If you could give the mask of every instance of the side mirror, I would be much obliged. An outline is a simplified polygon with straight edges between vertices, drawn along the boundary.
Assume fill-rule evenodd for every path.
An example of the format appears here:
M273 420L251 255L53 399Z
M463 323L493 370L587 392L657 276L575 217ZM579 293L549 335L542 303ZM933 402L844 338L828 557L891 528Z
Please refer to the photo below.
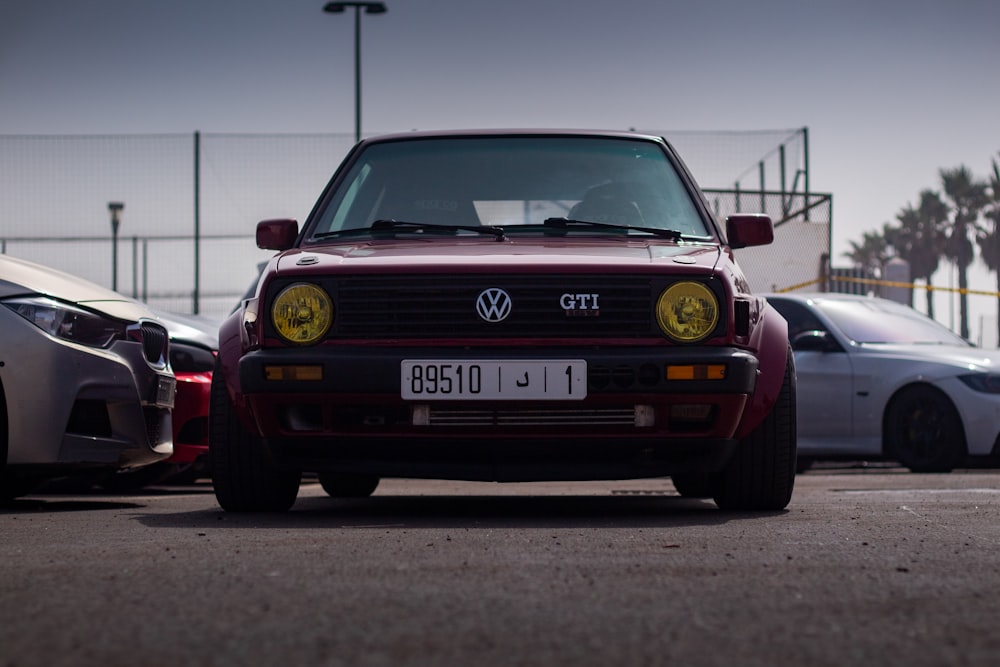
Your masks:
M832 339L826 331L814 330L809 330L797 334L792 340L792 349L795 351L804 351L827 352L834 351L838 349L836 342Z
M256 241L258 248L282 251L293 247L298 235L298 222L293 219L275 219L258 222L256 230Z
M747 247L766 245L772 243L774 239L773 225L770 217L763 214L737 214L726 217L726 231L729 244L731 248L736 249Z

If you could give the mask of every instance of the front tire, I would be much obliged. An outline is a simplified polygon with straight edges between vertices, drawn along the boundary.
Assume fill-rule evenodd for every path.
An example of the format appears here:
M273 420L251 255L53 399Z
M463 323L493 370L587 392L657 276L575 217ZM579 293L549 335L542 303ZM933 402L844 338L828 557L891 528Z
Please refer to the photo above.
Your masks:
M940 473L949 472L962 463L966 453L965 437L961 418L950 399L941 391L928 385L920 385L905 389L892 400L886 412L885 430L886 436L886 453L914 472L923 473Z
M736 451L726 466L714 479L715 487L713 496L716 503L723 510L747 511L752 510L780 510L785 508L791 499L796 471L797 438L796 407L796 386L793 355L789 347L783 381L775 405L761 424L738 444Z
M246 429L238 417L230 400L221 369L217 361L210 389L210 410L209 457L215 494L221 508L231 512L283 512L289 510L295 502L301 481L301 472L276 468L260 438Z

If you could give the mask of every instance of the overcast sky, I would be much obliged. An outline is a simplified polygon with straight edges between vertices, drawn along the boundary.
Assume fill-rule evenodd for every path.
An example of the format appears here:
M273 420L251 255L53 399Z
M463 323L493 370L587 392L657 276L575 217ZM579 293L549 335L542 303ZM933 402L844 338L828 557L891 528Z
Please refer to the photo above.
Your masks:
M940 188L938 170L965 164L983 178L1000 150L1000 3L995 0L689 0L616 0L601 2L582 0L387 0L388 13L362 18L364 132L461 127L552 127L720 131L809 128L812 190L834 194L834 261L866 230L879 229L925 187ZM354 132L353 14L323 14L321 0L0 0L0 134L44 134L236 132ZM977 289L993 289L985 272Z

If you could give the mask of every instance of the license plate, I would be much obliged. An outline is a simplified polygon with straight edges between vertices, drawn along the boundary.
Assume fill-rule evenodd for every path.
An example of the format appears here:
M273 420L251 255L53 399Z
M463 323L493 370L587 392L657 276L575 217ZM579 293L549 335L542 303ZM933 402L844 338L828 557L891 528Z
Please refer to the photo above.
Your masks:
M404 360L401 364L401 395L403 399L418 400L579 400L586 397L587 364L585 360Z

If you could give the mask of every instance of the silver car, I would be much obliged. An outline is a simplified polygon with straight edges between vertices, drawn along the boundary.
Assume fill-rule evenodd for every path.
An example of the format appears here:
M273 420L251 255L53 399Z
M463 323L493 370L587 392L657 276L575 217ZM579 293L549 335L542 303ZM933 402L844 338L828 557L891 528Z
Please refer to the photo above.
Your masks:
M27 494L39 482L66 476L137 468L164 459L172 454L171 412L177 386L169 362L167 330L144 305L104 288L44 266L4 255L0 257L0 464L0 499Z
M798 449L801 463L819 459L894 460L916 472L946 472L958 467L1000 464L1000 351L978 348L912 308L886 299L838 294L791 294L767 295L768 302L786 318L794 352L798 394Z

